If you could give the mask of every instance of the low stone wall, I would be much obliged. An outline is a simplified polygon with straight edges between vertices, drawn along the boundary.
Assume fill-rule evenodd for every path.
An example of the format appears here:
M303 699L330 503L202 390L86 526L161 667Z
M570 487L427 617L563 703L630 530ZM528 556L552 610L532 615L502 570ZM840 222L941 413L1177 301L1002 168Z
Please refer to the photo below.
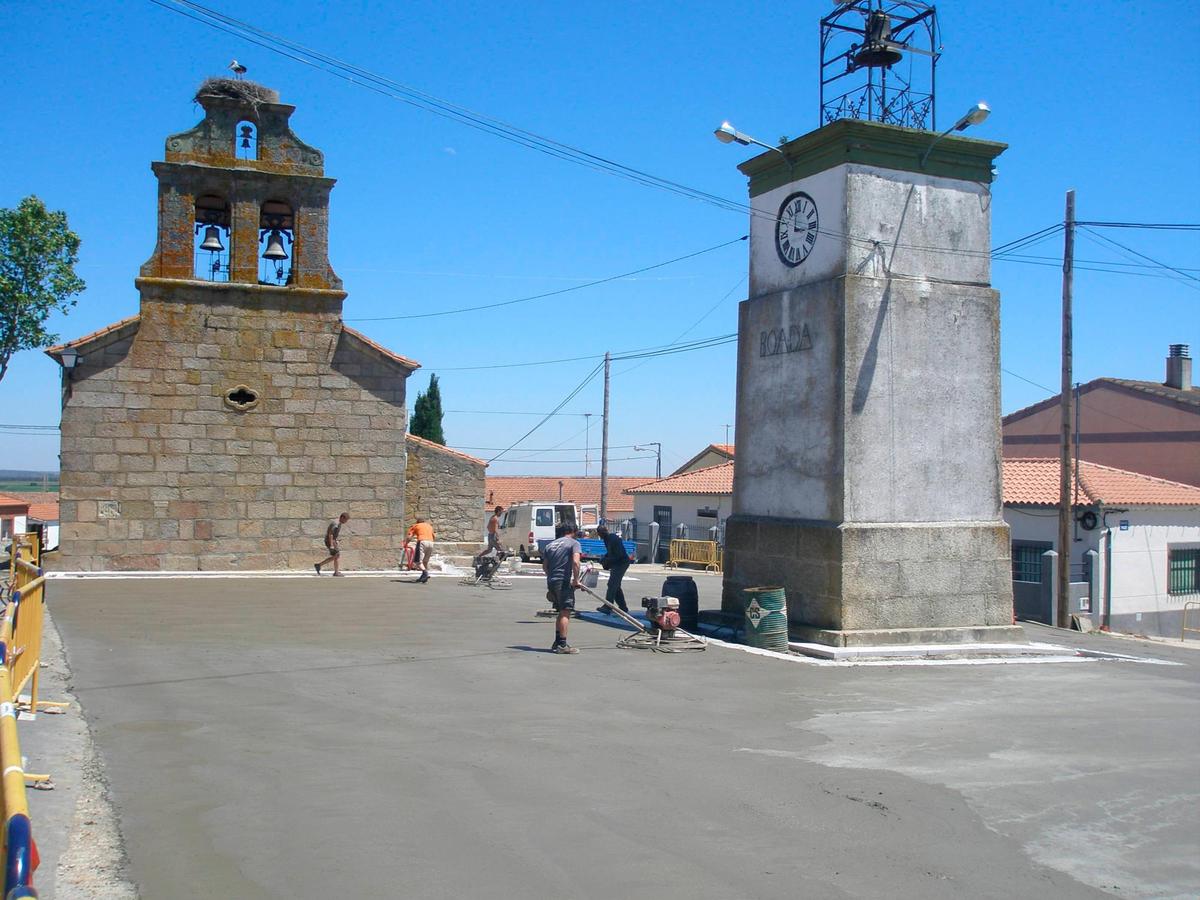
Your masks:
M482 461L410 434L406 436L407 462L405 485L407 524L411 524L419 515L433 524L438 545L458 543L477 548L483 543L483 508L486 464Z

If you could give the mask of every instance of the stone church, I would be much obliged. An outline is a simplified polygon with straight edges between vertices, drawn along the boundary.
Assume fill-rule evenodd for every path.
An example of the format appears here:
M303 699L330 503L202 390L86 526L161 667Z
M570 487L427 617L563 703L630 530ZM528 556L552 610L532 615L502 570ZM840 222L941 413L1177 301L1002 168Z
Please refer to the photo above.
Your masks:
M343 510L352 516L345 545L355 568L394 567L405 529L406 382L419 363L388 350L342 323L344 289L328 260L328 210L334 180L325 176L323 153L299 140L288 124L295 107L280 102L277 92L244 80L209 79L195 96L205 115L195 128L167 137L165 159L151 165L158 182L157 245L134 283L140 294L140 314L46 352L63 365L61 476L62 568L80 570L206 570L307 569L319 557L324 529Z

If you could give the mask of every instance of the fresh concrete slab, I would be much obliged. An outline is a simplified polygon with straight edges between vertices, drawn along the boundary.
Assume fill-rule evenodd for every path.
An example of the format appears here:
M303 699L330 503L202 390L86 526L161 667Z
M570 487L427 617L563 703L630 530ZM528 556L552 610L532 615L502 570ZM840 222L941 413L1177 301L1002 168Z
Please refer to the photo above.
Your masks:
M65 644L74 692L85 711L117 812L131 875L144 897L324 898L328 896L462 898L514 896L722 898L1191 897L1200 892L1195 836L1200 830L1194 760L1200 741L1200 656L1156 644L1152 654L1183 666L1073 665L854 668L786 662L715 645L701 653L670 655L614 649L617 631L585 620L571 623L578 656L550 655L552 624L533 615L545 602L537 579L519 579L508 592L463 587L447 576L419 586L400 578L311 578L305 579L64 580L52 582L49 603ZM703 608L719 606L720 578L697 576ZM1115 650L1103 636L1074 636L1067 643ZM647 575L627 597L657 591L658 580Z

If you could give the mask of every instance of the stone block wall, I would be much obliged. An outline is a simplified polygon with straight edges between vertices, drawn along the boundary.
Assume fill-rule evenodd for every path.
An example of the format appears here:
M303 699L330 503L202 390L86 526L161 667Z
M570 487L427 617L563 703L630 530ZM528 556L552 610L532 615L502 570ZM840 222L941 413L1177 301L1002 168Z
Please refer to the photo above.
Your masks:
M405 532L405 380L416 365L395 357L340 324L343 292L143 278L141 316L74 344L82 355L72 375L62 417L61 548L59 567L74 570L306 569L322 555L321 539L328 522L345 510L353 517L343 535L343 563L348 569L393 567ZM226 396L241 385L259 398L246 409L235 408Z
M484 517L481 511L485 493L485 462L412 435L406 437L407 457L405 488L409 521L421 516L433 524L438 543L456 543L475 548L483 544Z

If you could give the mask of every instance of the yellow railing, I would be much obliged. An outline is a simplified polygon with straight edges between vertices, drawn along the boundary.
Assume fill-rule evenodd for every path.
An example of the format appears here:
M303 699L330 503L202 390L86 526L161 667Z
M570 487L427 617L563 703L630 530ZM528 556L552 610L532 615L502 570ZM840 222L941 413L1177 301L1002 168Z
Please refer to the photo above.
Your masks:
M26 776L17 727L17 700L27 683L31 689L30 710L36 712L45 578L38 565L40 550L36 535L16 535L13 540L9 583L11 592L0 622L0 773L0 813L3 817L4 896L38 897L32 886L32 874L37 865L37 852L33 840L26 793L26 778L45 780L48 776Z
M669 548L669 558L666 565L670 567L677 567L681 565L700 565L707 571L721 572L722 568L720 547L716 542L679 539L672 539Z
M1182 612L1181 635L1181 640L1187 640L1186 633L1200 633L1200 628L1192 627L1188 627L1189 612L1200 613L1200 601L1189 601L1184 604Z
M0 635L5 647L4 665L10 672L9 689L0 699L16 703L22 691L28 686L30 690L30 710L36 713L38 706L38 683L43 622L45 576L39 567L40 549L36 535L19 535L13 544L12 561L12 595L4 614L3 630Z

